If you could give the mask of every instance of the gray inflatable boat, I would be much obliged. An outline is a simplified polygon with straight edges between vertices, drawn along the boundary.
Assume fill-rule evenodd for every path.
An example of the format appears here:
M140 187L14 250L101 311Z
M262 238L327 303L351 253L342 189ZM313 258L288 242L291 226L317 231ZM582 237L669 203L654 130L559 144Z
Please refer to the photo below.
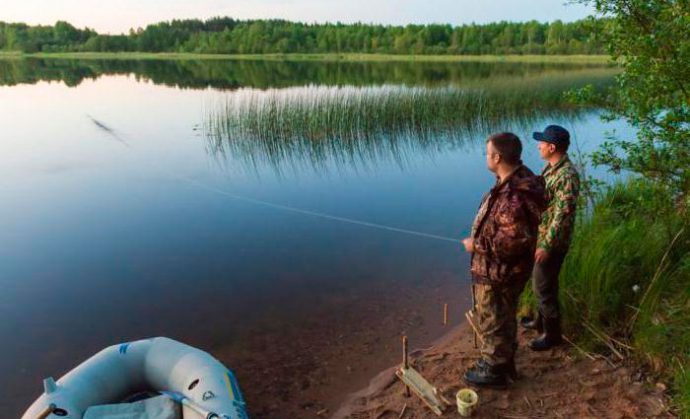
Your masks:
M158 337L107 347L66 374L56 382L51 378L44 380L44 392L28 409L21 419L97 419L115 418L120 419L247 419L245 402L233 373L208 353L168 338ZM126 403L121 402L136 394L157 395Z

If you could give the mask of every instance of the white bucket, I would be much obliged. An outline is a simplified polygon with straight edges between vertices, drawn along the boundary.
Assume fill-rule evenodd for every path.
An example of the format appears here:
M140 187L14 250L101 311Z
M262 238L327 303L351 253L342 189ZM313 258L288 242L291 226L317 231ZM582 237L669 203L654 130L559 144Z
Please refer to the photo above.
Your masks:
M456 395L456 399L458 411L461 417L470 417L474 412L479 399L477 393L471 389L466 388L458 391Z

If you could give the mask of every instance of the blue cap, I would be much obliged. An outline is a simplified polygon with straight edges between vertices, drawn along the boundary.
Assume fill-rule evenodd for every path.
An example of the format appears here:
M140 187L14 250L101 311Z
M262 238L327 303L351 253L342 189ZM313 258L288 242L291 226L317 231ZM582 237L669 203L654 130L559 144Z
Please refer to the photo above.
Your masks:
M558 125L550 125L545 128L543 132L533 132L533 138L538 141L542 141L550 143L557 145L570 145L570 135L568 131L564 128Z

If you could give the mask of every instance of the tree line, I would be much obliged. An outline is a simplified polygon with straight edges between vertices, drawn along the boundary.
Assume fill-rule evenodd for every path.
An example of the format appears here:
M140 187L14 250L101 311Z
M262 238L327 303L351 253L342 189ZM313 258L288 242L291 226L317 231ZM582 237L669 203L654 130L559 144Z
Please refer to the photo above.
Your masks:
M573 22L504 22L456 26L440 24L395 26L357 23L353 24L332 23L311 24L278 20L238 20L228 17L218 17L203 21L198 19L176 20L148 25L144 28L130 29L128 34L100 34L89 28L80 29L62 20L51 26L0 22L0 50L27 52L164 52L197 53L254 54L285 53L362 53L407 54L598 54L606 52L602 34L607 24L607 19L586 19Z

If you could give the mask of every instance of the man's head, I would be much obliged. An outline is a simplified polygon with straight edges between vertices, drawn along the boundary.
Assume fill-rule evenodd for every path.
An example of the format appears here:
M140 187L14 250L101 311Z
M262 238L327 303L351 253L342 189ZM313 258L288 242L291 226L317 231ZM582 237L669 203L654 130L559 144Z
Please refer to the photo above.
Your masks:
M514 133L505 132L494 134L488 137L487 142L486 156L487 162L487 168L497 174L500 168L509 169L521 164L521 159L522 145L520 140Z
M533 132L533 138L539 142L538 145L539 154L543 160L550 160L553 158L559 158L567 152L570 144L570 133L564 128L557 125L548 125L543 132Z

